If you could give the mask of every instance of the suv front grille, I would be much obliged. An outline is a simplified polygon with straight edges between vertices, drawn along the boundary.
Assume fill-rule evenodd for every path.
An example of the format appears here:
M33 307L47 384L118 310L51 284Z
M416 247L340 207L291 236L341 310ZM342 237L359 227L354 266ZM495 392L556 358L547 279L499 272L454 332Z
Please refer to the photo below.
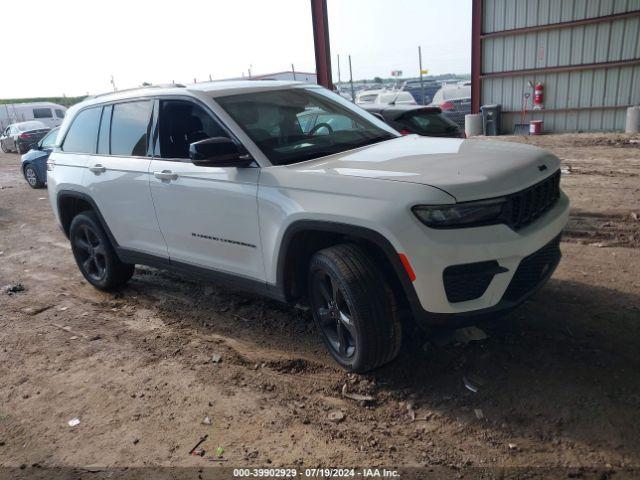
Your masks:
M560 260L561 256L560 247L560 236L558 236L536 252L522 260L515 273L503 297L503 300L518 302L533 291L550 277Z
M543 181L524 190L507 196L510 204L510 211L507 217L507 222L512 229L517 230L530 224L537 219L554 206L560 196L560 169L558 171Z

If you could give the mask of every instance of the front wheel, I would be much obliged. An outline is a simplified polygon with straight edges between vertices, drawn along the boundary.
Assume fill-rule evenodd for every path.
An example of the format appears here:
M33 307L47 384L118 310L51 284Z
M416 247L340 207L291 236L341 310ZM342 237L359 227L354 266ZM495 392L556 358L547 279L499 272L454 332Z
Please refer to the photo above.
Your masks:
M9 151L8 149L3 142L0 141L0 149L1 149L3 153L8 153Z
M25 178L30 186L35 189L40 188L44 186L43 182L39 180L35 170L32 165L27 165L24 170L24 174Z
M347 370L360 373L374 369L394 359L399 352L401 340L401 325L396 309L396 303L392 292L381 273L365 250L354 244L342 244L319 251L311 258L308 276L308 295L315 322L323 337L325 344L336 361Z
M76 262L81 272L87 281L97 288L103 290L111 290L123 285L130 279L133 274L135 266L121 262L117 256L95 212L91 211L85 211L74 217L71 223L69 234L73 254Z

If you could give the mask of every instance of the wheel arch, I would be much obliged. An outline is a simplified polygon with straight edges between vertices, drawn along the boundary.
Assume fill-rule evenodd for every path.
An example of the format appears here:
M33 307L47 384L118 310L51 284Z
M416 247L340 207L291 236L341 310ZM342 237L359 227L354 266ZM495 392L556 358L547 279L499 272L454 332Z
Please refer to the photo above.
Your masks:
M399 296L398 300L403 303L412 310L420 304L412 283L400 259L399 254L388 239L378 232L370 228L329 221L298 220L287 227L281 241L278 253L276 278L280 293L287 301L291 302L303 297L306 289L305 280L308 263L313 253L336 244L345 243L356 243L362 247L377 260L379 266L394 290Z
M61 190L57 195L56 203L62 228L68 239L69 235L69 229L72 221L75 216L83 211L90 210L94 211L114 248L118 248L118 243L109 228L96 203L90 195L81 192L70 190Z

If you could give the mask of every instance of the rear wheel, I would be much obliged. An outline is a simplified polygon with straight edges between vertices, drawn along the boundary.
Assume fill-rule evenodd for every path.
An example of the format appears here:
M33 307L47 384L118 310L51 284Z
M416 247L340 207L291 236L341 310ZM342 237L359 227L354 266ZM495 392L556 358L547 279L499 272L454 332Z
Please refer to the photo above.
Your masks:
M392 292L381 273L364 250L354 244L344 244L328 248L318 252L311 258L308 280L308 294L315 321L331 354L338 363L347 370L355 372L366 372L391 361L397 356L401 341L401 325L396 309L396 303Z
M77 215L72 221L70 227L70 236L72 251L77 264L86 280L97 288L104 290L112 290L126 283L133 274L135 266L121 262L117 256L95 212L91 211L86 211Z
M15 142L16 152L21 155L24 153L24 150L20 143Z
M30 186L35 189L36 188L42 188L44 185L44 183L40 181L37 175L35 170L32 165L27 165L24 170L24 174L25 178Z

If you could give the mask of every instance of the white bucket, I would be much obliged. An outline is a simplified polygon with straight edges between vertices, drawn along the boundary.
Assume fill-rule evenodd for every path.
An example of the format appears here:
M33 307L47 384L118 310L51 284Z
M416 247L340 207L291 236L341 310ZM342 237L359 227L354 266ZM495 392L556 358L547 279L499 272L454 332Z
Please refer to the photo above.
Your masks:
M633 134L640 133L640 107L637 106L627 108L626 127L626 133Z
M482 135L483 131L483 118L482 114L466 114L465 117L465 133L467 138L475 136Z

